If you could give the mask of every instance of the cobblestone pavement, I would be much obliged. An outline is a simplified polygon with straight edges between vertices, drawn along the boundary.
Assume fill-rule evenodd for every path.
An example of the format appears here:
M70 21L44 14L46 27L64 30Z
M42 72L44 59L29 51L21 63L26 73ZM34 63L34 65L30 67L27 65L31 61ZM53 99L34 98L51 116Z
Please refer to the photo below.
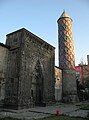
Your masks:
M59 111L61 115L62 114L72 116L85 117L83 118L87 117L87 115L89 111L87 110L81 110L80 111L79 106L74 105L70 104L61 104L59 105L42 107L38 107L26 109L18 110L8 110L4 109L0 110L0 117L5 117L9 116L14 118L18 118L28 120L36 119L41 118L47 117L53 114L56 114L56 111Z

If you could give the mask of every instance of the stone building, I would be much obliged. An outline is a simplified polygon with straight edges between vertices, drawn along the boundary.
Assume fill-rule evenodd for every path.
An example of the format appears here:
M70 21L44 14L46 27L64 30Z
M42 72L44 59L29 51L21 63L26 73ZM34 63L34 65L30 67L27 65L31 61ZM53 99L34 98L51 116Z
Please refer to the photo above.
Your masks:
M7 61L8 51L9 47L1 43L0 44L0 101L2 101L4 100L5 96L5 85L6 77L5 79L6 73ZM1 105L1 102L0 103Z
M4 105L7 106L18 109L21 108L25 108L32 107L35 105L39 106L47 104L48 102L53 100L54 98L54 91L55 93L54 84L55 80L54 76L55 56L55 48L32 33L27 30L23 28L7 35L6 36L6 45L2 45L2 47L0 43L0 49L1 47L2 51L0 51L0 55L2 58L0 62L0 65L2 65L3 65L6 72L5 77L5 87ZM2 73L2 82L4 78L4 69L2 72L2 66L0 66L0 73L1 71ZM4 61L6 64L5 66ZM0 91L1 93L1 89Z
M63 70L59 69L59 67L55 66L55 100L57 101L61 101L62 99L62 71Z
M63 88L62 91L63 89L62 93L63 101L76 101L76 97L77 91L76 86L77 88L76 84L76 80L75 76L76 78L75 74L76 75L74 70L73 70L75 66L75 61L74 46L73 38L72 29L72 20L68 14L64 11L60 17L57 21L58 25L58 41L59 57L59 68L62 69L62 77L63 75L62 80L63 85L62 88Z
M57 19L58 25L58 39L59 59L59 67L55 67L55 48L37 36L30 32L24 28L21 29L6 35L6 43L5 45L1 43L0 44L0 104L3 103L5 107L10 107L18 109L23 108L27 108L35 106L42 106L49 103L49 102L53 100L54 101L56 90L57 89L54 89L59 87L59 98L56 100L61 100L61 93L62 95L62 99L66 101L75 101L77 94L75 72L74 70L75 62L74 48L72 30L72 20L66 12L64 11L58 20ZM55 82L55 77L56 79L56 85Z

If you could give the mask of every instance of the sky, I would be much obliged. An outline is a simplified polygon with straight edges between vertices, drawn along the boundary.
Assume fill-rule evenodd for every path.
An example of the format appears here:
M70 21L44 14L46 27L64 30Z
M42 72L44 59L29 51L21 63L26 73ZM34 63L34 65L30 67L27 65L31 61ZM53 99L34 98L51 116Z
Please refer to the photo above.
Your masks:
M6 34L7 34L22 28L25 28L31 32L38 36L50 44L55 47L55 65L58 66L58 26L57 21L58 19L61 15L64 9L67 12L72 19L73 21L73 36L75 48L75 61L76 65L80 63L82 61L85 63L87 63L87 55L89 55L89 0L0 0L0 41L1 43L5 43L6 39Z

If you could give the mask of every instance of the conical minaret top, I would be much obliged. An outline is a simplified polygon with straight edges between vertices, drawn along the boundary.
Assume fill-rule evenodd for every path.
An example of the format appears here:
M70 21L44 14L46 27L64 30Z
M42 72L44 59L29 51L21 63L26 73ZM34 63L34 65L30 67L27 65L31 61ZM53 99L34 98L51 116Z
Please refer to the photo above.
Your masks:
M72 20L68 14L64 11L63 11L62 15L60 17L57 21L58 25L58 38L59 52L59 67L62 69L66 69L73 68L75 65L75 61L74 46L73 38L72 29Z
M64 10L60 17L57 21L57 22L62 18L70 18L72 20L70 16L69 16L67 12L64 11L66 10Z

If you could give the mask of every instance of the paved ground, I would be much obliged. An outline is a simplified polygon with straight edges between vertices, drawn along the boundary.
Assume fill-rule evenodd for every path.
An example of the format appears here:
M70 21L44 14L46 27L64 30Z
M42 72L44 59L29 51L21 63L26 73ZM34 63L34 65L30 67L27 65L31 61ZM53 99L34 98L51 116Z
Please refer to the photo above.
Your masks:
M4 109L0 110L0 117L4 117L11 116L9 117L19 118L27 120L29 120L41 118L47 117L53 114L56 114L57 109L60 113L61 114L72 116L74 116L85 117L83 118L87 117L87 115L89 111L87 110L81 110L78 108L80 107L72 104L60 104L58 105L50 106L42 107L38 107L26 109L18 110L10 110Z
M22 112L12 112L14 113L10 112L0 112L0 117L10 117L23 119L28 120L30 120L34 118L35 119L42 118L50 116L50 114L37 113L33 112L24 111Z

